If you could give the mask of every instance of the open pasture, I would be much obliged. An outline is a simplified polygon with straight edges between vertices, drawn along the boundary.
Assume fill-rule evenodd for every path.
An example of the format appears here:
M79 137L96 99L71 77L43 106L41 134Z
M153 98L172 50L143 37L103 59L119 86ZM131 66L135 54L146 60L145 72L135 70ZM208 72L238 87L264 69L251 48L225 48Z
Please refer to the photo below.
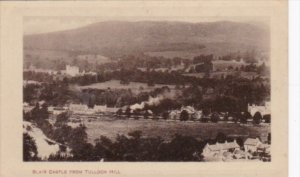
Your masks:
M111 139L115 139L118 134L123 134L127 135L129 132L137 130L142 131L142 136L149 137L155 137L159 136L166 140L172 139L175 134L177 134L194 137L198 139L204 139L215 138L218 132L221 132L229 136L252 137L260 137L263 141L267 141L267 136L270 131L270 125L243 125L232 123L227 123L223 122L215 123L187 122L173 121L160 120L142 119L138 120L126 119L127 120L109 119L104 118L89 122L87 121L84 123L87 128L88 140L90 143L94 143L94 140L98 138L102 135L107 137Z

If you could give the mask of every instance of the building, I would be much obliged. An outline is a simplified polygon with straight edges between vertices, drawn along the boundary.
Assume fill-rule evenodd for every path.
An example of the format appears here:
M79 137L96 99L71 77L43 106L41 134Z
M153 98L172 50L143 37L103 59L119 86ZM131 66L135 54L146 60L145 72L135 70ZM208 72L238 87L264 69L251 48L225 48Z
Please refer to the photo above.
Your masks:
M181 111L179 110L172 110L169 114L170 119L176 120L181 118L180 117Z
M49 113L53 114L54 115L59 115L59 114L67 112L69 108L67 107L57 106L59 107L52 106L48 106L48 108L47 108Z
M83 104L70 104L69 106L69 110L73 112L75 114L86 114L88 110L88 106Z
M259 154L260 158L260 160L265 161L271 161L271 148L269 144L260 144L257 149L257 153Z
M105 113L116 113L118 109L119 108L111 107L107 107L107 105L94 105L94 107L93 108L89 108L87 105L83 104L70 104L69 106L69 110L73 112L73 114L87 114L92 115L90 114Z
M32 85L41 85L41 82L36 81L32 80L24 80L23 82L23 86Z
M175 120L180 119L180 118L182 111L186 111L187 112L189 117L187 118L190 119L200 119L201 115L202 115L202 111L197 111L193 108L195 107L189 106L184 106L179 110L173 110L169 112L169 118Z
M94 105L94 108L93 109L95 113L104 112L106 112L107 108L107 106L105 105Z
M247 153L239 149L237 151L236 149L233 153L233 158L238 159L246 159L248 155Z
M79 67L75 66L67 65L66 66L65 74L69 75L73 77L79 75L80 74Z
M83 74L88 75L96 76L98 74L96 72L88 71L90 72L86 72Z
M202 155L207 159L213 158L221 156L226 152L233 152L240 149L240 147L237 143L235 139L233 142L229 142L225 141L225 143L218 143L210 145L209 143L206 144L203 150L203 151Z
M265 102L265 105L263 106L258 106L254 104L252 105L248 104L248 111L251 115L253 117L257 111L258 112L262 115L262 116L270 114L269 115L271 114L271 103L269 102Z
M240 61L232 60L214 60L212 61L213 67L213 71L228 71L229 68L239 68L243 66L247 65L247 62L246 64L242 58Z
M26 102L24 102L23 105L23 110L26 114L27 113L31 112L34 108L36 106L31 106Z
M36 68L34 65L30 65L28 69L24 69L24 71L29 71L39 73L46 73L50 75L56 75L58 72L54 70L48 69Z
M105 112L108 114L115 114L118 110L120 108L114 107L107 107Z
M190 106L185 106L181 107L181 111L180 109L181 113L183 110L187 111L189 115L196 113L195 112L195 111L194 107Z
M271 149L269 144L259 144L257 148L257 152L259 153L263 153L270 154L270 149Z
M253 139L255 138L247 138L245 142L244 141L244 146L245 152L256 152L258 147L262 144L260 140L257 138Z

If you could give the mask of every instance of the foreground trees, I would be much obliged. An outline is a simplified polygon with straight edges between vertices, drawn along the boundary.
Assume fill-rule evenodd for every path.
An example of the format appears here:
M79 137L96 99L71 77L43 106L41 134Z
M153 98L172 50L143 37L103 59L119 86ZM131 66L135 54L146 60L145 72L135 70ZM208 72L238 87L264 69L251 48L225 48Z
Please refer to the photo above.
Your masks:
M28 133L23 133L23 160L26 161L34 161L41 160L38 157L38 153L35 141L33 139Z
M95 145L90 144L85 141L81 141L73 147L72 154L74 155L71 157L64 157L60 154L55 154L50 156L48 160L51 161L118 161L201 161L202 159L201 153L205 143L201 141L199 141L192 137L187 136L175 135L174 138L169 141L164 140L159 137L142 137L142 132L138 131L129 132L127 136L123 135L118 135L115 141L113 141L104 136L102 136L98 139L95 140Z
M189 119L189 115L187 111L185 110L183 110L180 115L180 120L183 121L187 121Z
M213 113L211 116L211 121L215 123L217 123L219 121L219 117L218 113Z

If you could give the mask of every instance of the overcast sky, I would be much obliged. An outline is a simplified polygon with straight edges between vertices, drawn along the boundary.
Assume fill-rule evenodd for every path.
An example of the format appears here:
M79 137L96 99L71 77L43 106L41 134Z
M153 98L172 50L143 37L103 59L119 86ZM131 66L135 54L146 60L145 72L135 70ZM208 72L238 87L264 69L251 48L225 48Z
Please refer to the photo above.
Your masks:
M201 22L227 21L233 21L253 23L262 24L260 23L266 24L268 21L268 19L263 17L223 17L219 18L213 17L197 17L193 18L189 17L137 17L132 18L128 17L112 17L108 18L108 17L103 18L99 17L25 17L23 23L24 34L34 34L51 32L72 29L82 27L91 24L103 21L110 21L114 20L125 21L144 21L148 20L155 21L173 21L194 22L192 23Z

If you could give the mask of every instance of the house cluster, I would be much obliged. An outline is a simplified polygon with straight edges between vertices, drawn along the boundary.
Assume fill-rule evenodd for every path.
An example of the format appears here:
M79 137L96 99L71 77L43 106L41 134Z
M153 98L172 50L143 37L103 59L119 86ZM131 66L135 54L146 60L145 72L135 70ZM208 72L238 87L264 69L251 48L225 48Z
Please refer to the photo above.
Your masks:
M259 159L265 161L270 161L271 158L270 153L270 144L263 143L257 138L247 138L245 142L243 147L239 147L241 146L234 140L233 142L229 142L225 141L224 143L220 143L212 144L207 143L204 148L202 154L204 158L205 161L224 161L239 160L243 159L248 160Z
M36 81L32 80L23 80L23 86L32 85L41 85L41 82Z
M72 114L83 115L90 115L104 113L108 114L112 114L116 113L117 109L118 108L108 107L105 105L94 105L93 109L84 104L69 104L68 106L60 107L49 106L48 109L48 111L54 115L58 115L62 113L70 111Z
M117 114L122 117L124 116L133 115L133 117L140 118L141 118L147 115L148 116L152 117L153 116L153 112L149 109L148 110L144 109L136 109L132 108L129 106L125 106L121 107L121 108L117 110Z
M89 108L87 105L83 104L70 104L69 106L69 110L74 114L91 114L89 115L93 114L102 113L107 111L107 106L105 105L94 105L94 107L93 108Z
M79 67L76 66L66 65L66 69L61 71L62 74L73 77L77 76L90 75L96 75L97 73L91 71L87 72L85 70L81 71L80 71Z
M228 69L232 67L233 68L240 68L241 66L245 66L248 64L243 60L245 59L241 58L240 61L232 60L214 60L212 61L213 67L213 71L228 71Z
M181 115L182 111L186 111L188 114L188 119L199 120L201 119L202 115L203 115L201 110L199 111L194 109L194 107L190 106L184 106L182 107L180 108L182 109L174 110L170 111L169 114L169 118L173 120L179 120Z
M66 74L75 77L73 76L81 75L81 73L79 69L80 68L76 66L66 65L66 68L63 72L62 70L62 74L64 72Z
M251 115L252 116L256 115L254 114L258 112L263 116L266 115L270 115L271 113L271 103L269 102L265 102L265 105L261 106L256 105L254 104L252 105L248 104L248 111Z
M174 120L180 120L181 115L182 111L186 111L188 114L188 120L199 121L207 122L210 121L213 115L216 115L220 121L225 120L225 117L227 117L227 121L233 121L234 118L232 116L228 116L228 112L218 112L220 113L215 112L207 114L204 114L202 110L196 110L194 107L190 106L184 106L179 109L175 110L173 110L169 111L169 119Z
M58 115L62 113L67 112L69 108L66 106L61 107L59 106L48 106L48 112L54 115Z
M85 71L86 70L80 71L79 67L76 66L68 65L65 66L65 70L57 71L49 69L44 69L36 68L35 66L31 65L30 66L28 69L24 69L24 71L31 71L39 73L46 73L50 75L58 75L74 77L76 76L91 75L95 75L98 73L91 71L87 72Z
M54 75L58 74L58 71L53 70L49 69L36 68L34 65L30 65L28 69L24 69L24 71L32 71L38 73L46 73L50 75Z
M53 115L58 115L67 112L69 112L76 115L85 115L104 114L115 114L118 110L118 108L114 107L107 107L107 105L94 105L92 108L87 106L86 104L77 104L71 103L71 104L63 106L48 106L47 109L49 113ZM24 113L28 113L32 111L34 109L36 105L34 106L26 102L23 102L23 109ZM45 101L40 101L36 103L39 105L40 109L44 103L45 105Z

